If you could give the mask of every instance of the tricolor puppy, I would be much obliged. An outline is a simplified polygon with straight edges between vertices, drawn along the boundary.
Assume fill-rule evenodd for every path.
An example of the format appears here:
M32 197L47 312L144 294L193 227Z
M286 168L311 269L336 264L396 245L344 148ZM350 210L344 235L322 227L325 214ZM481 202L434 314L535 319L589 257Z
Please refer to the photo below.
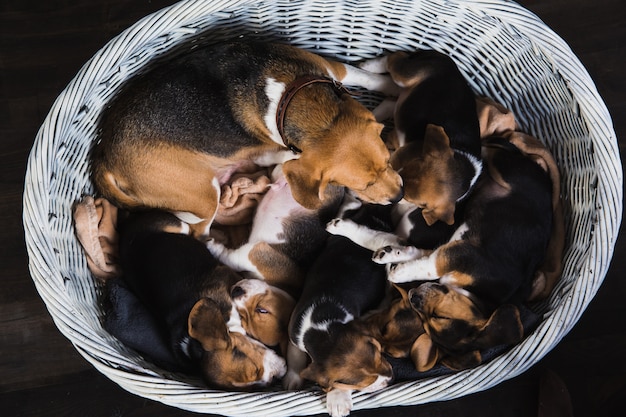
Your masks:
M384 267L371 262L371 252L340 236L330 236L325 247L308 272L303 292L292 315L289 331L291 341L288 358L288 372L283 381L287 389L298 388L302 383L301 377L316 382L327 394L327 408L330 415L335 417L348 415L352 408L351 391L372 392L386 387L392 379L392 366L384 359L380 343L367 333L367 328L355 319L381 302L385 292L386 276Z
M368 331L381 345L383 352L395 358L410 358L414 364L417 371L423 372L429 370L436 364L438 357L438 352L431 339L425 332L421 317L411 305L408 291L400 285L393 284L393 296L389 305L368 314L361 320Z
M475 96L465 79L452 59L446 55L432 50L419 50L411 53L399 52L362 63L361 68L376 72L388 72L396 84L402 88L397 101L385 100L374 112L379 121L393 116L395 128L388 139L396 148L391 160L392 165L400 174L404 182L405 200L421 208L423 217L430 226L438 220L453 225L455 204L467 197L482 170L480 132L476 109Z
M504 139L492 138L486 141L484 149L487 169L467 202L464 220L448 243L438 248L429 255L413 260L395 264L396 260L405 261L407 256L393 252L381 253L378 259L382 262L392 262L388 270L388 279L396 283L416 281L426 281L409 292L410 302L423 320L425 330L439 350L441 363L453 369L463 369L481 363L481 350L498 345L516 343L524 336L517 306L526 301L531 291L533 277L544 257L550 236L552 217L551 182L546 172L537 164Z
M236 248L229 248L219 241L211 239L206 242L207 246L211 253L223 263L238 271L246 272L256 278L264 280L272 286L283 289L296 298L300 295L306 270L322 247L327 237L324 224L335 215L343 198L344 192L343 187L329 186L326 198L319 209L306 209L294 199L289 185L282 171L282 166L278 165L272 172L272 183L257 207L247 242Z
M254 330L260 341L251 338L246 333L238 311L257 308L257 304L240 304L231 300L231 292L246 284L238 273L218 263L201 242L181 232L181 222L170 214L163 212L134 213L120 224L120 262L125 282L152 316L166 339L173 357L186 369L196 367L210 386L228 389L243 389L268 385L276 378L282 377L286 371L285 360L260 342L275 343L275 335L262 340L269 332ZM245 327L250 330L264 323L245 322ZM272 316L280 316L280 309L276 308ZM266 309L275 308L273 304L266 303ZM266 327L275 328L275 324L265 323ZM281 317L282 321L286 323L287 317Z
M357 85L373 90L396 91L397 87L388 76L374 74L333 61L291 46L277 44L233 42L199 48L132 78L106 109L100 122L100 139L93 151L93 181L99 191L111 201L122 207L157 207L174 213L192 225L194 235L205 237L217 213L221 185L227 182L234 172L249 170L251 166L269 166L284 161L284 173L296 201L307 208L318 208L326 198L328 185L345 186L365 201L388 205L402 197L402 178L391 168L388 151L380 136L382 125L338 83Z

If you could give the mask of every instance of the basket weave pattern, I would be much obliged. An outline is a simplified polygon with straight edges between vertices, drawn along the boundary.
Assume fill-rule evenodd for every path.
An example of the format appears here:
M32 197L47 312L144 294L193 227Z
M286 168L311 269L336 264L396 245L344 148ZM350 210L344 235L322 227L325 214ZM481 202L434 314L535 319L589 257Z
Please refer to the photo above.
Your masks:
M88 62L57 99L38 134L28 164L24 197L24 224L32 278L58 328L97 369L130 392L189 410L235 416L286 416L325 413L322 394L314 390L243 393L208 390L195 379L166 373L143 359L105 332L101 325L102 312L98 303L100 290L88 269L84 255L73 231L72 207L83 195L95 193L89 178L89 152L96 139L96 126L101 110L126 79L162 58L200 44L241 37L286 42L340 61L353 62L397 50L436 49L453 57L477 94L489 96L513 110L522 130L538 138L550 148L561 169L567 236L563 277L550 298L533 308L545 316L538 328L518 346L490 362L476 368L446 376L396 384L375 394L355 394L354 409L413 404L449 399L483 390L525 371L548 352L567 334L598 290L608 267L621 219L622 205L622 169L610 116L587 72L565 43L531 13L512 2L499 0L361 1L286 0L272 1L182 1L143 19L111 41ZM367 93L360 98L369 108L377 104L377 96Z

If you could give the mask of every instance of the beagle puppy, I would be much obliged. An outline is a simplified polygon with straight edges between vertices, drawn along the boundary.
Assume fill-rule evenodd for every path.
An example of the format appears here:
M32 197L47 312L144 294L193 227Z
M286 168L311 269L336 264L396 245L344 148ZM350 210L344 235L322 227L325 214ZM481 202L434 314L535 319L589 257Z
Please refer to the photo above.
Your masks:
M373 337L367 334L367 328L356 319L379 304L384 296L386 284L385 268L370 261L371 252L340 236L329 236L326 245L307 273L304 289L291 317L289 332L291 342L287 359L289 369L283 380L286 389L300 388L304 379L316 382L326 393L327 410L332 417L347 416L352 408L352 390L372 392L386 387L392 381L392 367L382 355L382 345Z
M132 78L106 108L99 123L99 140L92 152L92 179L98 191L116 205L127 208L155 207L170 211L191 225L193 236L206 238L217 213L221 187L234 173L249 170L253 166L269 166L282 162L285 177L297 202L307 208L319 208L327 197L328 185L347 187L364 201L387 205L402 198L402 181L389 162L389 153L380 136L383 127L369 110L350 96L341 83L363 87L371 90L397 92L397 87L390 78L326 59L293 46L242 41L216 44L195 49Z
M393 296L388 306L374 311L366 315L362 320L369 333L380 343L383 352L394 358L411 358L416 370L420 372L428 371L434 367L438 358L438 352L431 339L425 332L421 318L411 304L408 291L400 285L393 284Z
M439 350L441 363L453 369L462 369L481 364L480 350L498 345L518 343L524 335L518 307L527 300L531 291L533 278L545 255L551 231L552 215L552 185L548 174L507 140L499 138L488 138L483 149L487 170L481 177L465 208L463 221L448 242L428 254L404 253L400 250L383 252L376 254L378 262L388 263L388 279L395 283L425 281L409 291L410 303L422 319L425 331Z
M329 186L326 199L320 209L309 209L302 206L294 199L291 188L284 175L282 165L276 165L271 174L272 182L256 209L249 235L247 241L236 248L231 248L216 239L210 239L205 243L210 252L223 263L238 271L248 274L255 278L264 280L271 285L285 290L295 298L299 297L303 285L306 269L321 249L327 237L325 223L334 216L345 194L342 187Z
M397 100L389 99L384 101L373 111L379 121L393 117L395 127L387 139L396 149L391 158L392 165L400 174L404 183L404 199L422 209L421 213L429 226L438 221L453 225L455 205L468 196L482 171L480 129L477 113L474 93L452 59L448 56L433 50L418 50L410 53L399 52L364 62L360 68L379 73L388 72L401 90Z
M258 299L251 296L240 297L240 288L249 288L250 284L232 269L220 264L197 239L182 233L188 227L171 214L159 211L133 212L120 222L119 254L123 280L148 312L165 341L170 352L182 369L198 369L208 385L226 389L244 389L267 386L276 378L281 378L286 372L285 360L264 344L271 346L280 344L280 331L287 338L286 325L292 306L293 300L261 280L255 286L254 293L263 293L264 299ZM246 315L243 321L240 314L251 310L262 312L263 319ZM253 339L248 332L259 339Z

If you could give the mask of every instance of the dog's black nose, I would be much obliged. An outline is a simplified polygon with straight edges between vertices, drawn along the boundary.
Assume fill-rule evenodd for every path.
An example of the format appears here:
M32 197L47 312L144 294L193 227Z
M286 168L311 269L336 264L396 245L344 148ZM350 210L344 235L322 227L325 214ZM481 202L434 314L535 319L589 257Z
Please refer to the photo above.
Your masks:
M237 285L238 286L233 287L230 294L233 299L243 296L245 293L244 289Z
M408 294L410 303L413 307L419 309L422 307L423 299L422 295L419 292L417 288L414 288L410 290Z
M397 195L393 197L390 201L393 204L398 203L404 196L404 190L402 186L400 189L400 190Z

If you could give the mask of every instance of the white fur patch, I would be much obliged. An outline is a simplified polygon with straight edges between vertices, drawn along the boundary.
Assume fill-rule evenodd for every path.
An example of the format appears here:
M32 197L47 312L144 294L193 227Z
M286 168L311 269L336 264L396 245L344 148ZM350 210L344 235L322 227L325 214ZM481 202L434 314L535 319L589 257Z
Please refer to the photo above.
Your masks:
M269 100L269 104L264 119L266 125L270 132L270 136L273 141L280 145L284 145L283 140L278 130L278 127L276 121L276 116L279 102L286 87L284 83L279 82L272 78L268 78L265 89L265 93Z
M361 392L368 393L374 392L384 388L387 387L392 378L387 376L379 375L378 375L377 379L371 384L368 386L361 390Z
M172 213L178 218L178 219L187 224L197 224L199 223L204 220L200 218L189 212L185 212L180 211Z
M238 333L245 335L247 334L245 330L242 325L240 316L234 303L231 308L231 313L229 319L226 324L229 332L233 332Z
M329 233L346 237L358 245L365 248L373 251L386 246L400 246L399 238L394 234L375 230L356 223L349 219L333 219L327 224L326 229Z
M327 394L326 398L327 406L327 410L331 417L344 417L350 414L353 406L352 397L351 395L352 391L348 390L338 389L337 388L330 390Z
M461 201L467 197L472 190L480 175L482 171L482 166L483 166L482 162L472 155L461 151L455 151L465 156L470 162L474 168L474 175L471 180L468 189L462 196L457 199L457 202Z
M312 318L314 312L317 307L317 303L310 306L303 314L298 334L294 338L294 342L299 349L307 353L307 351L303 341L304 336L309 329L327 332L329 326L333 323L339 323L344 324L354 320L354 316L347 311L342 305L336 305L344 311L344 317L340 318L338 317L332 320L327 320L320 322L314 322Z
M280 378L284 376L287 372L287 368L286 361L272 350L268 348L265 353L263 362L264 372L261 380L265 383L270 383L275 378Z

